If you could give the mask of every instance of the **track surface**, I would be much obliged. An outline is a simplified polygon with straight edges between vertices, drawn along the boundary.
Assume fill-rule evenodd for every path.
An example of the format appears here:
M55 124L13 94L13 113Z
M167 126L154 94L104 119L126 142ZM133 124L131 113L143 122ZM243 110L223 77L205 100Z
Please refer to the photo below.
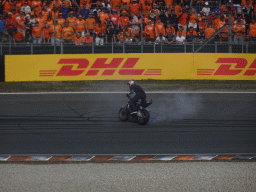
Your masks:
M98 93L90 94L46 94L24 95L0 95L0 154L196 154L205 153L209 154L216 153L256 153L256 94L223 93L187 94L183 93L167 94L146 94L154 102L148 109L151 115L151 119L147 126L141 126L131 120L127 122L120 122L118 118L119 108L127 102L124 94L116 93L102 94Z

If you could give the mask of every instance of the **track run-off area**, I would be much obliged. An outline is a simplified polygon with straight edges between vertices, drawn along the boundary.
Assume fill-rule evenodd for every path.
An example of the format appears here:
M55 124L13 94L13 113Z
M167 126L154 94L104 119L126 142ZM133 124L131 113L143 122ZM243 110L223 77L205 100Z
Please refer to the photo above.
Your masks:
M256 93L248 92L147 92L147 99L153 99L153 104L148 107L151 116L149 123L144 126L139 125L134 121L121 122L118 117L118 112L121 106L128 102L124 92L106 92L46 93L0 93L0 155L64 154L104 154L109 155L124 154L128 155L141 154L149 155L156 154L256 154Z

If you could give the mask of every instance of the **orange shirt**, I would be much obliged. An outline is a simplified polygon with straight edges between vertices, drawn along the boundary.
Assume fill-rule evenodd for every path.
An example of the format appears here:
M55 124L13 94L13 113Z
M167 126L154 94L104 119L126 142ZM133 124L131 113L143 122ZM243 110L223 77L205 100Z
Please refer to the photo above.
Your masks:
M161 21L160 23L156 23L155 25L156 35L159 35L161 32L164 36L166 34L164 33L165 31L164 25Z
M219 21L220 23L220 18L215 18L213 21L215 31L216 30L218 29Z
M63 39L68 40L72 39L72 35L74 31L72 27L68 26L69 27L65 27L62 29L63 35Z
M76 17L68 17L67 20L69 22L69 26L73 27L74 28L75 28L75 24L77 19Z
M121 3L121 0L111 0L112 5L112 9L115 9L116 11L120 11L120 7L119 7Z
M4 5L4 11L5 13L9 13L11 10L11 3L10 5L9 1L6 1Z
M16 18L20 16L19 15L18 13L14 14L13 13L12 17L15 21L16 23Z
M40 27L42 27L46 22L45 18L41 17L43 18L36 18L36 20L39 24Z
M19 2L17 4L16 2L16 7L15 7L17 12L19 13L20 11L20 7L21 9L22 4L23 3Z
M155 26L150 24L151 25L146 25L144 30L145 32L145 33L149 33L149 35L148 35L145 34L146 39L147 38L155 38Z
M82 37L78 38L76 36L74 40L76 45L82 45L84 41L84 38Z
M44 28L43 30L44 36L44 38L48 38L46 39L50 38L50 28L46 28L48 29Z
M100 20L104 20L108 18L109 18L109 17L108 13L100 12L98 15L98 16Z
M121 42L125 42L125 37L123 32L120 32L117 36L118 40Z
M96 33L97 31L98 35L100 33L103 34L104 32L104 27L103 26L99 27L97 24L94 29ZM96 35L97 38L99 36L97 35Z
M167 6L173 5L173 0L165 0Z
M143 8L144 17L148 17L150 14L150 12L152 9L150 5L144 5Z
M91 36L87 37L85 37L84 40L84 42L87 42L86 45L91 45L93 41L93 37Z
M48 21L47 19L46 23L49 25L53 25L53 20Z
M33 36L36 37L41 37L42 28L40 27L33 27L32 32L33 32Z
M134 12L138 17L139 14L140 6L137 2L136 4L131 4L129 5L131 13L132 12Z
M132 29L128 27L126 31L124 28L123 33L124 33L126 38L132 38L133 37L132 30Z
M182 36L186 36L186 31L182 30ZM179 34L180 30L179 30L175 33L178 34Z
M242 0L241 5L241 6L245 6L247 4L246 1L248 0ZM249 0L251 5L253 4L253 0Z
M63 4L67 5L66 6L66 7L70 7L70 1L63 1Z
M165 28L167 29L165 31L167 35L168 34L170 30L172 33L172 35L175 35L175 28L173 27L169 28Z
M178 24L185 25L187 25L187 22L188 16L185 12L184 14L180 13L179 15L183 14L181 15L183 16L179 17L179 19Z
M87 30L93 30L94 28L95 23L95 19L93 18L87 18L86 20Z
M50 12L48 11L42 11L42 16L46 21L47 19L48 15L49 17Z
M208 39L215 33L215 30L212 28L206 28L204 34L205 32L205 38Z
M190 16L189 19L190 19L189 22L195 24L197 22L197 18L196 14L194 14Z
M36 15L38 15L39 12L41 12L42 2L39 0L35 1L32 1L31 6L32 8L34 5L34 10Z
M249 33L250 37L256 37L256 23L252 24L254 23L250 23L249 28Z
M145 16L143 24L144 23L148 23L149 19L146 17ZM141 17L139 20L139 23L141 23Z
M113 23L114 24L118 24L118 22L119 18L120 18L118 14L113 15L115 14L111 14L109 17Z
M157 9L152 9L152 10L155 15L159 14L159 10Z
M124 16L120 17L119 21L120 21L122 27L126 27L124 26L127 25L129 22L129 18L127 16L123 17Z
M225 4L224 6L223 4L220 9L221 9L221 10L223 14L226 8Z
M85 20L82 19L80 22L79 18L77 21L76 19L76 31L79 32L84 32L85 30Z
M220 29L225 23L225 21L221 21L221 19L218 24L217 29Z
M207 24L206 20L205 22L200 22L199 25L200 29L201 27L205 29L207 25Z
M23 40L24 36L24 35L21 31L17 31L16 34L14 31L13 36L16 42L21 42Z
M182 11L182 9L179 5L175 5L175 11L177 15L181 9Z
M55 25L55 35L56 33L55 37L57 38L60 38L61 37L62 27L59 25ZM50 28L50 33L51 35L50 34L51 38L54 38L54 25L51 25Z
M242 37L245 31L245 26L241 24L239 24L241 25L237 24L233 26L234 32L234 36L238 37ZM240 32L241 31L243 32Z
M225 26L227 27L224 27L220 34L221 37L224 38L228 38L229 30L229 26Z
M57 21L58 25L62 25L60 26L64 25L65 21L65 19L63 18L58 18Z
M122 0L122 3L128 5L130 5L130 0Z
M16 18L17 24L17 29L19 29L23 30L27 27L25 25L25 21L24 17L18 17Z
M194 31L191 33L195 36L197 36L197 32L195 31ZM190 30L189 32L188 30L187 35L191 35Z

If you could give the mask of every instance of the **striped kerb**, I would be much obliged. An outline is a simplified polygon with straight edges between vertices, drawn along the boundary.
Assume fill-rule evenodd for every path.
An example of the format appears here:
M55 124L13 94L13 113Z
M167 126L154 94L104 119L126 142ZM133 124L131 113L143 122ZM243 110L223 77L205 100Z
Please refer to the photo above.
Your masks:
M230 160L238 155L219 155L215 157L211 160Z
M171 160L190 160L197 156L198 155L179 155L174 158Z
M28 159L32 156L12 156L7 160L10 161L28 161Z
M90 160L94 161L109 161L115 157L116 156L96 156Z
M68 161L73 157L71 156L56 156L52 157L49 161Z
M133 161L149 161L156 157L156 155L154 156L148 156L144 155L146 156L136 156L136 157L131 160Z

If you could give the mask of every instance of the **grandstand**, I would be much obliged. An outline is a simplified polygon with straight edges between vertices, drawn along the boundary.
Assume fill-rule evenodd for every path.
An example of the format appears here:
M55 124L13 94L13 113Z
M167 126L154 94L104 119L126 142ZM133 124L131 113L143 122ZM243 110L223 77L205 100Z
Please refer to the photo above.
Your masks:
M15 54L43 54L52 53L56 54L75 53L152 53L194 52L223 53L227 52L240 53L256 53L256 24L255 20L256 12L256 4L254 0L226 1L176 0L73 0L5 0L0 2L0 55Z

